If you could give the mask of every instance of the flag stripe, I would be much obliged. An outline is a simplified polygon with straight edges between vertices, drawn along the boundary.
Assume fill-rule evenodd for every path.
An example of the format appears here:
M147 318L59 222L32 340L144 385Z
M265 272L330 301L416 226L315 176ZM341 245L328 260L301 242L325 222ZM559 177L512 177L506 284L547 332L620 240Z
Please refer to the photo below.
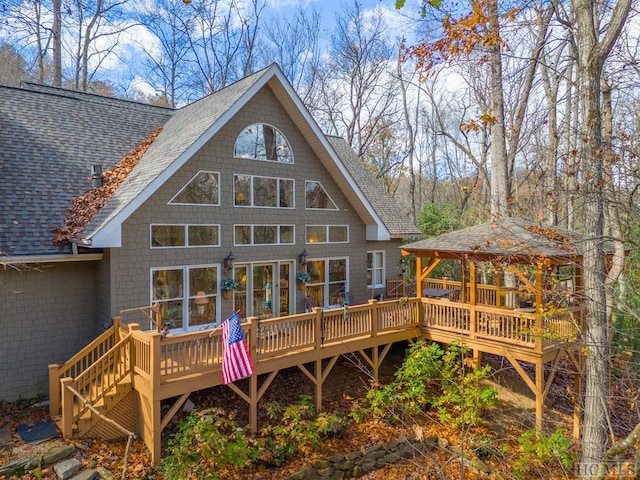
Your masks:
M234 312L222 325L223 358L222 363L222 378L223 384L227 384L251 375L254 371L254 369L244 337L240 323L240 318L238 312Z

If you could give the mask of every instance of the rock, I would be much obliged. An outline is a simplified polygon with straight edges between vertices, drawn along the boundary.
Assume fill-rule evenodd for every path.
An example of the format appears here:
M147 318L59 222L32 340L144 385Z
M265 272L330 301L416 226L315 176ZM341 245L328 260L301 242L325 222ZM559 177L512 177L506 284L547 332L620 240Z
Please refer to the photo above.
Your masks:
M345 454L345 459L348 460L355 460L359 458L363 455L361 451L355 451Z
M75 443L74 446L79 450L83 451L87 451L91 448L86 445L82 443Z
M75 449L72 445L64 445L63 446L55 447L49 450L44 454L43 459L43 465L50 465L56 463L61 460L70 456L74 453Z
M365 473L363 469L360 465L356 465L353 470L352 472L352 476L355 478L361 478L364 474Z
M316 474L321 478L328 478L332 476L334 471L332 467L328 467L326 468L316 469Z
M97 463L94 459L90 460L86 466L89 469L95 469Z
M346 457L342 454L340 453L336 453L327 457L327 460L332 463L338 463L342 462L345 458Z
M190 413L194 410L195 406L195 404L189 399L187 399L183 405L182 407L182 411L185 413Z
M326 459L316 459L312 464L314 468L318 470L323 469L325 469L329 467L329 461Z
M313 471L314 471L312 467L308 466L305 466L305 467L298 471L294 473L291 477L293 480L304 480L308 479Z
M19 471L24 471L27 464L30 459L19 459L11 462L1 467L0 468L0 475L11 475Z
M442 449L446 449L449 445L449 443L447 439L439 437L438 440L438 448Z
M339 470L335 470L331 478L333 479L331 480L342 480L346 477L344 472Z
M58 463L54 466L54 471L60 480L67 480L74 476L82 467L82 463L78 460L74 458L71 458Z
M71 478L73 479L70 480L97 480L99 477L98 473L94 470L90 469L83 471L77 475Z
M113 474L107 469L103 467L97 467L96 470L98 474L102 480L115 480L115 478Z
M467 467L479 472L486 473L486 474L491 473L491 469L483 462L476 458L472 458L462 457L461 460Z
M385 463L388 464L393 464L397 463L400 458L400 456L396 453L389 453L383 457Z

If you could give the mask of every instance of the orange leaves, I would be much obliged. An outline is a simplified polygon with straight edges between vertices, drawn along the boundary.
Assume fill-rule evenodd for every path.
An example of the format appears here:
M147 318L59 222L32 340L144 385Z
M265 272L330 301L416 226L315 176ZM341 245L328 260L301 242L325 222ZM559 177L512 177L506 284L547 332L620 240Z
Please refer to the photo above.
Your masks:
M436 65L450 60L457 57L468 55L474 52L480 51L479 61L484 62L486 58L483 52L487 47L498 45L505 46L498 33L490 26L492 20L489 15L486 0L471 1L471 11L459 19L453 19L450 13L442 19L442 38L431 42L424 42L406 49L406 56L415 59L417 63L417 68L427 73ZM518 13L516 8L502 15L503 19L513 21Z
M88 190L73 199L72 206L68 209L64 227L57 228L51 231L54 235L53 244L61 245L73 238L77 238L88 224L116 191L142 157L148 148L161 132L162 126L155 131L137 147L122 158L112 170L104 171L101 176L102 186Z
M491 110L479 117L477 121L472 118L465 122L461 123L460 128L461 131L466 134L472 132L476 133L480 131L485 127L496 123L496 118L492 115Z

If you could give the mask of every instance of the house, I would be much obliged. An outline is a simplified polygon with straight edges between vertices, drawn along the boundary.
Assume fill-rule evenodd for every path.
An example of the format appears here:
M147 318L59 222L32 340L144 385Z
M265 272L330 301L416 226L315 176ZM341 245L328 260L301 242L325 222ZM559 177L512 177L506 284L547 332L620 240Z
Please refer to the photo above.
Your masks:
M48 392L47 365L65 361L104 330L114 317L131 308L157 304L161 324L174 334L214 327L236 309L246 316L273 317L305 312L305 296L324 307L361 302L385 292L385 277L398 275L401 239L417 235L416 227L396 208L343 139L324 136L276 64L192 104L176 110L34 84L24 84L22 88L0 87L0 322L4 331L0 339L0 400L10 401ZM296 288L298 273L307 272L311 278ZM143 317L125 313L125 320L141 322ZM221 287L229 282L237 288L226 294ZM147 320L142 328L154 328Z

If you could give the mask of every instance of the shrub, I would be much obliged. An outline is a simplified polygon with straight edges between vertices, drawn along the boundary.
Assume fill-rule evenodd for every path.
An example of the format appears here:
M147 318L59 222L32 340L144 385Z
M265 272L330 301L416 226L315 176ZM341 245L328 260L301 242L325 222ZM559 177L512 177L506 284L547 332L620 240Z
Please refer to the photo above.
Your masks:
M233 421L226 418L206 414L192 413L187 419L180 423L178 432L169 439L167 451L161 462L160 469L167 478L201 478L216 479L236 476L239 469L257 457L257 448L249 439L244 428L240 428Z
M481 419L483 412L497 403L497 390L492 387L483 387L480 382L486 378L491 369L489 365L475 369L467 357L468 347L454 343L449 346L447 352L443 355L442 388L442 394L434 401L434 405L437 409L441 421L449 423L456 427L464 425L477 425Z
M535 429L527 430L518 440L519 446L519 456L514 463L513 474L515 478L525 478L527 473L534 467L539 469L549 465L553 461L559 462L565 469L572 465L576 458L575 454L569 451L571 444L571 440L567 437L562 429L558 429L548 437L544 436Z

